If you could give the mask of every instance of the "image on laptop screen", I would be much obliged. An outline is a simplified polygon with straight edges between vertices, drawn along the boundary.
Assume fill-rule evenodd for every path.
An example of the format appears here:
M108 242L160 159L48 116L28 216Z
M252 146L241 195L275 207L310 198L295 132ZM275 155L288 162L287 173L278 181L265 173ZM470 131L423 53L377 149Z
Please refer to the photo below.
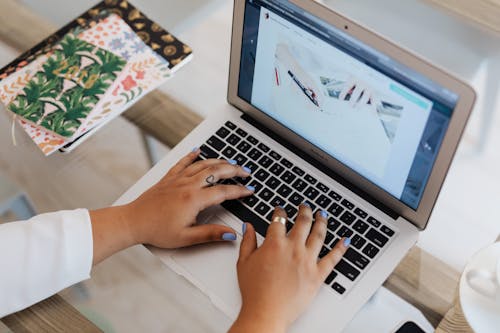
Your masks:
M246 2L238 90L238 96L262 111L342 163L414 209L418 207L452 114L458 100L458 96L405 66L286 1L250 0Z

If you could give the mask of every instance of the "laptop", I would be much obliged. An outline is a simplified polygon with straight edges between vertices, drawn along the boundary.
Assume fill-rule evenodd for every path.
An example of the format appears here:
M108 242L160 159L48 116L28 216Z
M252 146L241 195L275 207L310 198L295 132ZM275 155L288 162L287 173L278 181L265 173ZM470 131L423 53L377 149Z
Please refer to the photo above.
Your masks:
M193 147L201 147L201 159L213 158L232 159L254 171L250 178L225 180L226 184L253 185L256 189L254 196L226 202L201 214L199 223L216 223L228 225L239 233L235 243L210 244L172 251L152 249L166 264L202 290L216 306L233 319L237 317L241 303L236 271L242 221L253 223L258 235L258 243L263 242L274 206L284 206L289 218L287 228L292 228L298 205L307 201L314 210L322 209L328 212L328 232L319 257L323 256L343 237L351 237L351 247L323 284L319 293L307 311L291 328L290 332L340 332L375 291L379 288L418 239L419 232L425 229L475 100L475 93L469 86L400 47L312 0L234 0L234 7L227 105L211 114L166 156L161 167L173 165Z

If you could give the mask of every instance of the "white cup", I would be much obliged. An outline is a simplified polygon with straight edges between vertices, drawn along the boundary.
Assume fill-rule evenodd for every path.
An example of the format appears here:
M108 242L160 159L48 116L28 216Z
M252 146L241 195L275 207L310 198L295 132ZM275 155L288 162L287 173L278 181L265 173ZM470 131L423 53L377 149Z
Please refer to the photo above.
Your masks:
M498 258L495 267L491 270L481 268L479 269L473 269L469 270L466 274L466 279L467 283L473 290L482 295L490 299L499 304L500 304L500 258Z

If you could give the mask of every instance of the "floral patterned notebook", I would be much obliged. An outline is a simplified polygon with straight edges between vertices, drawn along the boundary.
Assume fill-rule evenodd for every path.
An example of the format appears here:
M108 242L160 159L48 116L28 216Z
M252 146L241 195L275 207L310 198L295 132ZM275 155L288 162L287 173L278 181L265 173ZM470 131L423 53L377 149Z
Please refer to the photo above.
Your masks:
M71 138L78 130L91 111L95 108L122 71L126 64L125 59L101 48L68 34L62 40L54 49L52 54L43 65L41 70L37 72L12 102L8 105L8 109L30 123L42 127L63 138Z

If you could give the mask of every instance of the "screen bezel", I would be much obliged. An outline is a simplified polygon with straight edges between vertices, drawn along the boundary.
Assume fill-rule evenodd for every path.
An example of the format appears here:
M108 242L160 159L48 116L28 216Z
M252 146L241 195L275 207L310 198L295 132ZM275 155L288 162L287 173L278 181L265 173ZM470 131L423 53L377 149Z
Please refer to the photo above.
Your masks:
M329 155L238 96L238 87L245 7L246 0L234 0L234 7L228 89L228 102L257 121L263 123L268 128L287 140L372 197L413 224L421 230L425 229L456 150L475 101L476 95L474 91L470 86L413 54L343 16L333 11L329 8L312 0L290 0L289 2L354 37L377 50L384 50L385 54L419 73L424 75L445 88L456 93L459 97L458 103L452 114L449 126L434 164L419 205L417 209L413 209L370 181Z

